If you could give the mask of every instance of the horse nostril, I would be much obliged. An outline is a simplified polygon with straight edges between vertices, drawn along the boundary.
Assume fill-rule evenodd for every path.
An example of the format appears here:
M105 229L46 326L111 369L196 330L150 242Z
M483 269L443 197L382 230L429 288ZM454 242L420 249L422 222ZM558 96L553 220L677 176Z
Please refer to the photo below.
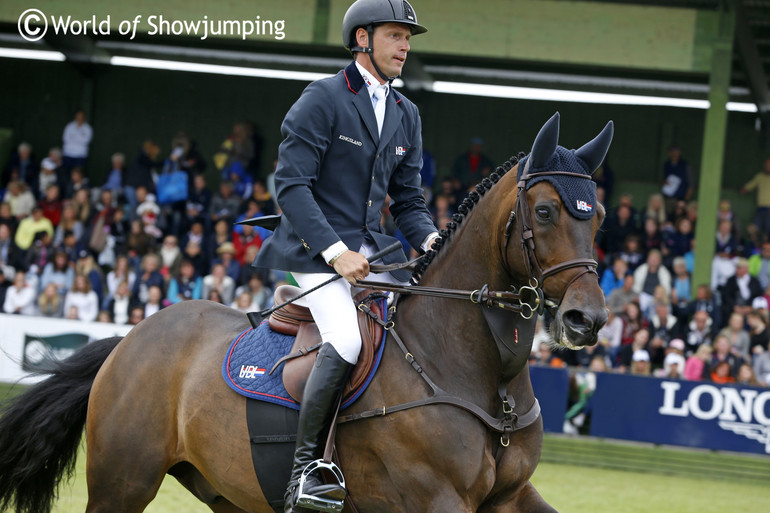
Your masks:
M585 316L580 310L569 310L563 314L563 322L573 330L580 333L586 333L590 331L594 322Z

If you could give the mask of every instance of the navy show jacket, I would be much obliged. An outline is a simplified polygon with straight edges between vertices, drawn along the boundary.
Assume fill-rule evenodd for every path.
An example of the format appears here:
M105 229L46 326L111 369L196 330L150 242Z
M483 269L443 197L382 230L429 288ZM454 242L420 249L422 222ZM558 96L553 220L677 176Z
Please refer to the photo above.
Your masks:
M321 256L322 251L341 240L352 250L357 251L366 239L382 250L397 239L382 232L381 209L388 194L392 201L390 209L396 223L410 245L417 248L435 228L424 200L420 175L422 164L421 123L417 107L392 88L388 97L381 137L378 131L372 103L362 77L354 62L334 76L310 83L288 113L282 125L283 141L280 146L275 179L277 199L283 214L274 234L265 241L254 262L254 267L311 273L333 272ZM393 252L382 260L386 263L406 261L404 252ZM399 279L406 280L410 276L406 271L392 273Z

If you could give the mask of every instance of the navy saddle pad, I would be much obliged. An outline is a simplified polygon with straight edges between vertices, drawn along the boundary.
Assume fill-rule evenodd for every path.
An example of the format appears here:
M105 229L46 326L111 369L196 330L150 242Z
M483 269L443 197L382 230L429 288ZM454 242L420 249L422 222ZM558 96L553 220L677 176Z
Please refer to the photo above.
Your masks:
M265 320L256 329L251 328L241 333L231 344L225 356L222 366L222 374L225 381L233 390L246 397L280 405L299 410L299 403L290 397L283 384L282 379L284 364L280 365L272 375L268 373L275 363L290 352L295 339L295 337L274 332ZM383 340L376 354L370 373L359 388L343 402L341 409L348 407L360 397L373 379L381 360L388 331L383 331ZM387 318L387 306L382 299L382 313Z

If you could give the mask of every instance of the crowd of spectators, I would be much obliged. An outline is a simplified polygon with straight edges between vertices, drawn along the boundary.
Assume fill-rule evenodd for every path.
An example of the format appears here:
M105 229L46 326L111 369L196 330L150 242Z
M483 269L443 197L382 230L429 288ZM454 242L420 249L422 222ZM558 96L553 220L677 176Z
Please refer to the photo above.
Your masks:
M259 169L261 141L250 124L238 122L212 158L221 181L214 191L206 181L207 162L192 139L181 131L172 138L170 149L164 158L158 143L145 141L132 159L117 151L102 168L104 179L95 184L86 168L101 167L101 163L89 161L88 151L93 132L81 110L63 131L62 148L53 148L39 161L29 143L20 143L4 169L0 183L0 310L6 313L129 324L134 324L165 307L189 299L210 299L246 312L263 309L272 303L272 287L286 278L281 272L258 273L249 265L269 232L246 225L235 225L235 221L275 213L277 208Z
M0 184L0 304L4 312L126 324L136 322L169 305L189 299L211 299L248 313L271 305L273 287L290 277L278 271L259 273L249 266L269 231L234 222L278 211L270 190L271 176L260 172L261 140L249 123L237 123L211 159L221 181L214 190L206 181L207 160L184 132L175 133L165 156L155 141L145 141L131 160L117 151L103 167L101 184L92 183L84 165L101 166L88 161L88 147L93 133L81 110L64 130L62 150L53 148L39 161L28 143L20 144L5 169ZM692 172L677 146L670 147L660 192L649 196L643 209L636 209L631 194L619 193L617 204L608 204L614 184L613 173L607 161L595 174L599 198L607 207L607 216L595 244L601 284L611 314L597 345L573 352L553 352L547 343L535 344L532 360L544 364L695 380L768 386L770 379L770 321L768 317L770 297L770 164L741 191L758 189L759 207L754 221L743 230L727 199L719 204L711 278L708 283L692 283L694 234L698 211L693 195ZM468 150L455 158L450 175L433 186L435 159L425 150L423 179L432 215L440 229L446 225L469 186L491 172L491 160L483 152L483 140L474 137ZM395 231L385 206L384 228ZM536 340L546 339L543 326ZM179 194L177 178L185 185Z

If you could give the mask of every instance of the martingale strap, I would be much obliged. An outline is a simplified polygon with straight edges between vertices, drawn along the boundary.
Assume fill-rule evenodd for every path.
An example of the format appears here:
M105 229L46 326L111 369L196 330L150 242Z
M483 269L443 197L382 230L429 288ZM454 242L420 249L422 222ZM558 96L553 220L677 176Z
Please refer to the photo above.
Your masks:
M386 326L404 355L406 360L431 389L431 396L424 398L393 406L386 406L358 413L342 416L337 419L337 423L350 422L363 419L383 416L397 412L433 404L447 404L463 409L476 417L492 430L502 434L500 440L502 446L508 446L510 441L509 436L513 431L522 429L534 423L540 415L541 409L539 403L536 398L528 411L521 415L514 413L515 402L512 396L506 392L506 383L500 385L498 391L502 404L502 417L494 417L474 403L450 394L437 385L424 371L422 367L408 350L405 344L392 325Z

